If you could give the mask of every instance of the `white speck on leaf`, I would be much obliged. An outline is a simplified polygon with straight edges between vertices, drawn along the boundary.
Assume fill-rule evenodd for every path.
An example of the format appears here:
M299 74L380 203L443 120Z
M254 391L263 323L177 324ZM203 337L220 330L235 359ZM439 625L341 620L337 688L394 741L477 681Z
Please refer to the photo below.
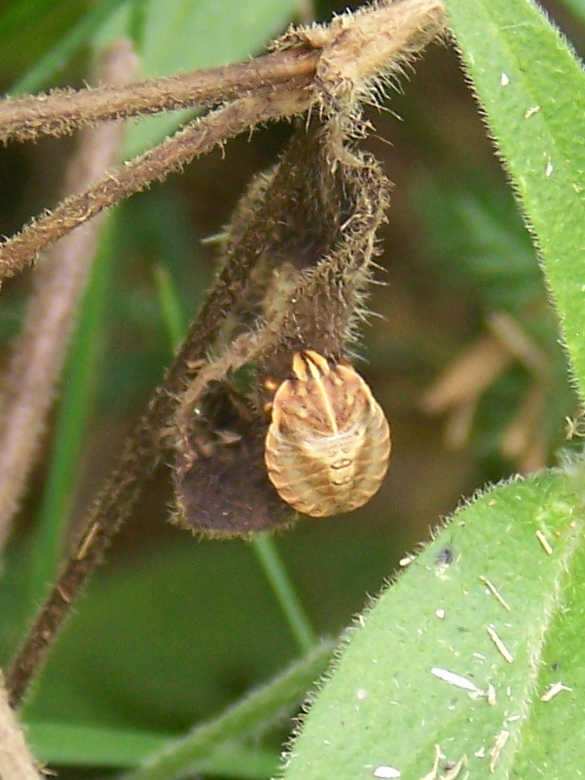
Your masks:
M496 691L495 687L490 683L487 689L487 699L488 705L492 706L496 706L497 702L497 698Z
M480 581L484 583L489 592L494 596L506 611L511 611L510 607L500 593L493 583L483 576L480 576Z
M538 530L535 533L537 539L546 553L548 555L552 555L554 550L544 535L542 531Z
M563 691L572 692L572 688L565 685L559 681L559 682L550 685L549 687L541 697L541 701L546 703L550 702L553 698Z
M451 685L477 694L479 690L473 682L467 678L463 676L445 669L436 667L432 667L431 673L438 678Z
M514 658L493 627L491 625L486 627L486 630L490 638L496 647L498 651L502 656L508 663L513 663Z
M502 730L497 736L493 747L490 753L490 761L489 765L490 773L494 771L500 756L510 736L510 732L506 730Z
M392 766L388 765L381 765L376 767L373 773L373 777L379 778L383 780L396 780L401 777L401 772L396 768Z

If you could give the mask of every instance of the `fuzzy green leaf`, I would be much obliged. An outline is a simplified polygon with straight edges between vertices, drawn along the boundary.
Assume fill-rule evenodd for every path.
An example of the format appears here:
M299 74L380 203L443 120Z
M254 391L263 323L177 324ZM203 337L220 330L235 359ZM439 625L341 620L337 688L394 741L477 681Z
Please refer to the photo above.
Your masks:
M574 374L582 395L585 391L585 190L585 144L580 130L585 112L585 76L581 66L558 31L552 27L540 9L530 0L476 0L471 11L468 0L447 0L446 4L464 64L495 140L501 158L509 174L541 256L544 271L558 311Z
M585 612L585 544L583 538L583 507L576 477L560 472L552 472L492 489L456 514L449 524L361 620L362 627L351 635L333 674L317 698L294 745L285 780L363 780L380 776L407 779L463 777L483 778L576 777L585 764L585 746L580 725L585 705ZM558 682L564 687L550 690Z

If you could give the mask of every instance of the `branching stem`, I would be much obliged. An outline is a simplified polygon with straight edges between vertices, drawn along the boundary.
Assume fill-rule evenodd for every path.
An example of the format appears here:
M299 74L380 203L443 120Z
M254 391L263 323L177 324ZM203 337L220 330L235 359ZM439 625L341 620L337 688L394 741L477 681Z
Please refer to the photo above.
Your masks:
M56 89L46 94L0 101L0 141L5 143L11 139L22 141L35 139L43 135L60 136L99 122L124 119L178 109L213 106L223 101L231 100L270 86L280 87L295 83L299 78L310 80L314 75L320 54L319 50L303 50L299 48L265 55L252 60L213 69L141 81L129 85L116 87L107 85L76 91L69 89Z
M12 276L34 261L40 252L79 226L122 199L147 188L152 181L165 179L171 171L180 169L195 157L208 152L218 145L251 127L270 119L295 115L307 109L310 104L310 92L297 83L296 88L285 92L276 92L271 88L264 88L253 95L233 102L192 123L122 168L109 173L78 195L71 196L58 205L54 211L45 213L28 223L22 231L0 245L0 278Z

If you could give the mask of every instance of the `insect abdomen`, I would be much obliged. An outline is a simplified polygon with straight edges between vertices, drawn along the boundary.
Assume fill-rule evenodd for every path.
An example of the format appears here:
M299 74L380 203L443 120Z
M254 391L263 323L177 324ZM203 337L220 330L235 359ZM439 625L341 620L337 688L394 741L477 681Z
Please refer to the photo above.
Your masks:
M390 430L383 412L364 380L349 364L339 364L333 367L318 353L308 351L294 355L293 363L293 379L285 380L276 391L272 407L272 420L265 442L265 459L270 479L282 499L299 512L315 517L324 517L353 510L366 503L378 489L387 471L390 448Z

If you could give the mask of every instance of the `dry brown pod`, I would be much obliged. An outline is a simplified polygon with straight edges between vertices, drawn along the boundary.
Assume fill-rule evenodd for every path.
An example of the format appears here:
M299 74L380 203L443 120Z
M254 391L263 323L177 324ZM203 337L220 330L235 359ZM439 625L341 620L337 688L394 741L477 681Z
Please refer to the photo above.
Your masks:
M386 472L390 446L388 424L366 383L343 357L352 354L367 313L367 295L374 267L376 233L388 204L388 183L373 156L360 153L350 139L341 144L329 125L314 117L309 124L299 123L277 166L256 180L244 196L228 228L221 273L223 283L230 284L247 273L216 344L181 394L167 443L175 450L173 468L176 496L174 520L195 533L218 538L244 536L291 525L297 512L319 518L357 509L377 491ZM272 415L268 420L263 410L268 400ZM286 427L292 419L294 431Z
M354 510L366 503L377 491L387 471L391 446L389 425L383 412L365 381L349 363L330 364L325 357L312 350L294 354L292 365L293 378L283 381L276 391L271 408L271 423L265 440L265 459L269 478L282 499L299 512L314 517L325 517Z

